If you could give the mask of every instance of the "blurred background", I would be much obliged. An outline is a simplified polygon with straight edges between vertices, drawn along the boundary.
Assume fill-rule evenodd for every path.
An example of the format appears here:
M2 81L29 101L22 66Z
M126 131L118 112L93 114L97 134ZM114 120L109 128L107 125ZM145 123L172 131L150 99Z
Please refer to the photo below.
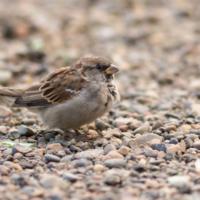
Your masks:
M117 0L110 1L104 0L86 0L82 1L78 0L9 0L0 0L0 85L5 86L12 86L25 87L38 80L47 73L64 66L73 64L81 57L91 55L105 56L110 59L121 69L116 78L116 81L122 95L122 99L135 99L142 104L148 104L148 98L157 102L161 101L161 97L167 98L176 97L189 97L187 96L199 97L200 81L200 61L199 57L200 53L200 5L198 0L125 0L127 1Z

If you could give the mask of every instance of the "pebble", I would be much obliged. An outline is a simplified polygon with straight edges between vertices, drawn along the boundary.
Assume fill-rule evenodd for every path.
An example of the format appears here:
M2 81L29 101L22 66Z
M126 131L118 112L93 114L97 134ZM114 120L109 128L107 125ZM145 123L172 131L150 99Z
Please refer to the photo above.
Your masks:
M132 118L126 118L120 117L118 118L117 118L113 121L112 125L115 127L120 127L122 125L126 125L130 123L134 123L136 121Z
M104 121L100 120L96 122L95 125L95 126L97 130L102 130L100 131L105 130L109 127L108 124L107 125Z
M182 151L181 147L178 145L173 145L167 148L167 153L175 153L179 151Z
M167 126L165 129L165 131L169 133L171 131L175 131L176 133L177 129L176 126L172 125L171 126Z
M24 154L25 154L30 152L34 149L30 147L25 147L20 144L15 144L12 149L12 153L13 155L18 152Z
M32 118L26 118L22 119L21 123L27 125L32 125L36 123L36 119Z
M54 143L49 145L45 148L48 150L51 150L55 152L56 152L63 149L63 148L60 143Z
M58 153L56 155L62 158L62 157L66 156L66 152L64 150L60 150L56 152Z
M100 164L96 164L93 168L94 172L100 172L104 171L105 168L104 165Z
M195 141L197 142L194 142L192 147L197 149L200 150L200 141Z
M173 185L175 187L182 193L187 193L191 192L192 186L191 182L190 181L188 176L172 176L174 177L170 177L167 179L169 183Z
M158 120L159 121L154 122L153 127L152 125L152 130L155 130L159 129L159 128L164 126L162 122Z
M81 179L80 177L69 172L64 172L62 176L63 178L63 179L67 180L71 182L74 182Z
M136 138L136 141L139 142L149 142L155 139L158 139L161 143L163 139L162 137L152 133L148 133L143 135L142 135Z
M94 164L91 162L91 161L84 158L80 158L82 159L73 160L71 163L71 165L75 168L82 167L86 167Z
M18 129L18 133L22 136L27 136L27 137L31 136L35 134L33 130L24 125L20 125Z
M105 161L111 159L122 159L124 156L115 151L110 151L109 153L104 156L102 160Z
M12 78L12 74L11 71L4 70L0 70L0 83L1 85L5 85L5 84L9 83Z
M67 162L71 161L71 160L73 157L73 155L68 155L64 156L61 160L61 162Z
M103 182L109 185L115 185L120 183L121 181L120 177L116 175L109 175L111 176L106 176L103 180Z
M61 158L55 155L49 154L45 154L45 159L49 162L60 162L61 159L59 159Z
M3 151L4 156L5 155L12 155L12 150L13 149L9 148Z
M105 166L109 168L121 168L125 166L126 162L124 159L120 159L112 158L114 159L104 160L104 162Z
M55 175L49 175L45 174L45 176L41 178L39 182L40 182L41 185L45 188L54 188L55 186L55 184L58 188L61 187L59 188L64 188L68 186L68 183L66 181L59 177Z
M149 124L147 123L144 124L140 127L133 131L133 133L134 135L140 133L138 134L143 134L148 132L150 127L149 128Z
M121 125L120 127L119 125L119 130L123 132L126 132L127 131L129 127L126 125Z
M118 153L123 154L121 155L125 156L130 152L130 148L125 146L122 146L118 151Z
M179 141L175 138L171 138L169 142L169 144L177 144L178 142Z
M21 134L20 136L20 132L19 134L17 129L10 129L7 136L12 140L14 140L20 138Z
M155 148L156 150L166 152L167 149L164 143L160 143L156 145Z
M51 141L49 140L55 138L55 136L53 134L49 133L47 133L47 135L46 133L44 137L46 141Z
M8 167L6 166L1 165L0 168L0 174L3 175L4 175L8 176L10 171Z
M13 113L11 109L7 107L0 105L0 116L1 118L5 118L13 115ZM1 84L1 79L0 82ZM0 76L1 78L1 74Z
M104 154L108 154L110 151L117 151L115 146L112 144L107 144L104 149Z

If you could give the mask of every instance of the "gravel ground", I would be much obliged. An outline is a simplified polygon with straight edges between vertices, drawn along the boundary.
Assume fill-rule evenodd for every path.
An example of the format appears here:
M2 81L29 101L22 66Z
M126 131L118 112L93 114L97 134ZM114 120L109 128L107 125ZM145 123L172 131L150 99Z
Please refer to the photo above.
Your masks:
M25 87L38 80L47 73L60 67L74 63L78 58L88 55L100 55L111 59L121 69L116 77L116 82L119 88L122 99L111 111L90 125L89 132L93 140L86 142L70 139L60 130L46 131L40 119L34 114L24 109L12 109L6 99L2 99L0 107L0 200L40 200L44 199L51 200L71 199L76 200L127 200L131 199L140 200L191 200L198 200L200 193L200 63L200 4L194 0L154 1L155 0L141 1L133 0L125 1L117 0L113 1L99 0L89 1L68 0L46 1L32 0L28 1L18 0L12 1L0 0L0 86L6 86ZM2 143L6 141L16 142L12 148ZM34 143L36 147L25 147L20 143Z

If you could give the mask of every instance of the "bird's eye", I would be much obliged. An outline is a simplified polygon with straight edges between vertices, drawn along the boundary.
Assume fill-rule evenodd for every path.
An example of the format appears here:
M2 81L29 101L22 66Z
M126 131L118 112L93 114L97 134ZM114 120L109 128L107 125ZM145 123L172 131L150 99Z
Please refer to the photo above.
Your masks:
M100 70L101 68L102 67L98 64L96 67L96 69Z

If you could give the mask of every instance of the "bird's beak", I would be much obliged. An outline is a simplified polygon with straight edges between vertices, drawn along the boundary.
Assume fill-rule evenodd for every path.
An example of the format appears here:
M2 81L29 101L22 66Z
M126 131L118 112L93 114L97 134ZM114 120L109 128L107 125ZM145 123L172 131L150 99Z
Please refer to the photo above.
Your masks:
M119 71L119 67L118 69L115 65L111 64L110 67L105 70L106 74L114 74Z

